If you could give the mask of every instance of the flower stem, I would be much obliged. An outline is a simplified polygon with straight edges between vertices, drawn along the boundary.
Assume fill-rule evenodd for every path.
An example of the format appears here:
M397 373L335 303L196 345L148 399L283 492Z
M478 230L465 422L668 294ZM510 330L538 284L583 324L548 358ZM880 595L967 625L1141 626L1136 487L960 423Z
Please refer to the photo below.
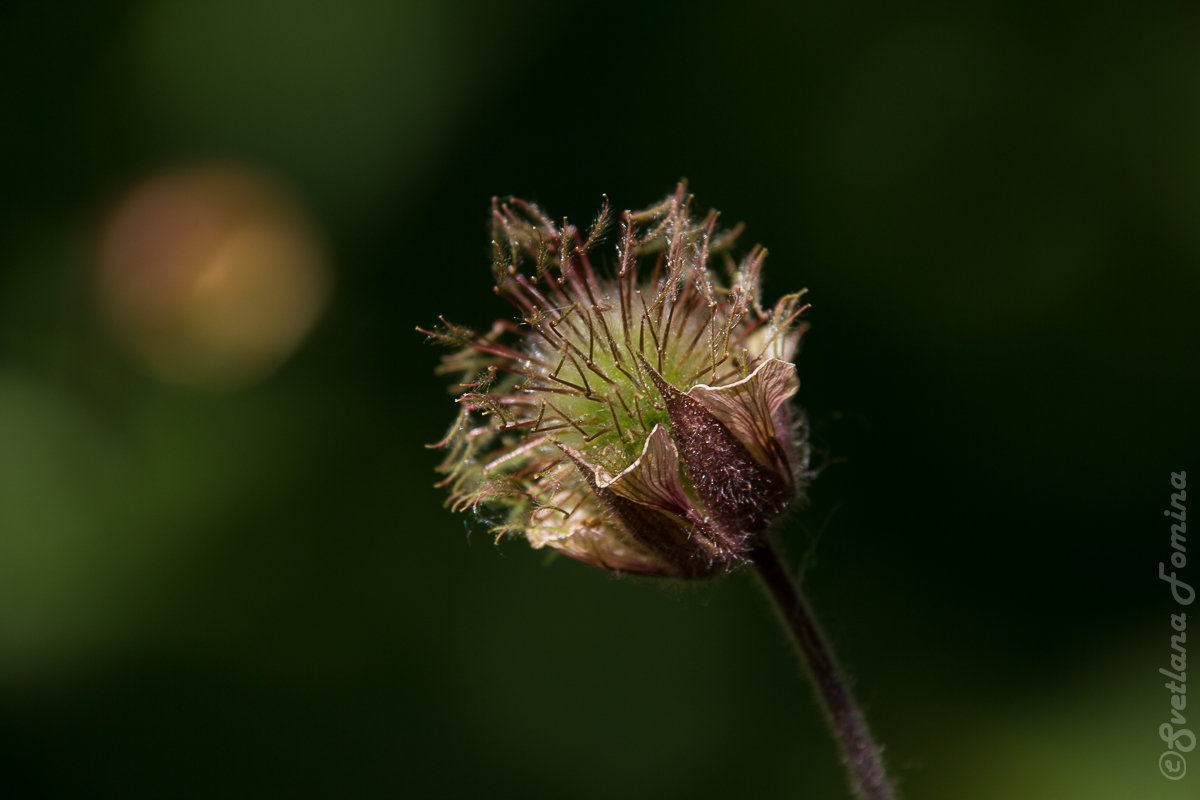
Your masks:
M842 673L812 611L802 593L798 583L783 564L779 552L769 537L763 536L752 557L756 568L801 651L802 659L814 680L821 705L840 743L854 793L861 800L898 800L898 796L890 785L883 765L881 748L875 743L864 718L852 696Z

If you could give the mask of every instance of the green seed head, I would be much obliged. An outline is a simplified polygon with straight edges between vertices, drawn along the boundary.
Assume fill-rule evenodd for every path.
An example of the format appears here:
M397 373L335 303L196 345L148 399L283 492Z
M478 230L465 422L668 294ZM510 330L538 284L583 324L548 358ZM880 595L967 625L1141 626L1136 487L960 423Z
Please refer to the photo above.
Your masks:
M737 232L718 232L716 212L694 219L684 184L670 197L649 209L621 213L613 262L602 269L591 260L612 224L608 200L585 237L565 220L559 227L537 207L521 200L493 201L493 270L496 292L516 307L516 321L499 321L485 334L446 322L426 334L460 348L445 359L439 371L460 374L459 417L439 447L447 451L440 470L453 508L484 513L497 534L521 534L535 547L550 547L579 560L617 571L694 578L744 561L754 538L798 496L809 473L803 417L788 402L799 386L792 358L801 333L802 292L786 296L768 311L760 305L759 276L766 252L758 246L738 263L726 253Z

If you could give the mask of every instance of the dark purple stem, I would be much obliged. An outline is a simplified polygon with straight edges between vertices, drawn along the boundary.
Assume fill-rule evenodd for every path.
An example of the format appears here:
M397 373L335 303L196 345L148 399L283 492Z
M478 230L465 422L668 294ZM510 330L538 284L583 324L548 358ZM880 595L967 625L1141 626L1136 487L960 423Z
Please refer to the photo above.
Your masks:
M797 582L782 562L778 551L768 537L763 536L752 554L753 562L801 651L802 658L814 681L821 705L839 740L855 796L861 800L899 800L889 783L883 764L881 748L874 742L864 718L852 696L817 620L802 594Z

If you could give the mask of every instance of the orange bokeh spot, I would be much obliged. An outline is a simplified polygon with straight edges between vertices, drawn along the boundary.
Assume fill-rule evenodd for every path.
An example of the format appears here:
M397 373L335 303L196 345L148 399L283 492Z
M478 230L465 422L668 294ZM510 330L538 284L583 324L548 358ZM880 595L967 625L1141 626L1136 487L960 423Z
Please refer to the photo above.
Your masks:
M239 167L194 167L162 173L139 185L120 201L106 226L101 246L98 297L101 308L121 344L161 379L180 384L218 389L239 388L262 378L292 354L311 330L326 305L330 287L329 269L317 234L292 193L261 173Z

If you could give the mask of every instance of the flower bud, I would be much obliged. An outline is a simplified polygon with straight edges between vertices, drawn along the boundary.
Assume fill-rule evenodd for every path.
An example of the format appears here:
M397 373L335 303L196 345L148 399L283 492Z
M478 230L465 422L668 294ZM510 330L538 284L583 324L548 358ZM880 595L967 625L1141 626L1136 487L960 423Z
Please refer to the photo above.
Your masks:
M440 372L460 374L459 417L438 447L447 450L441 467L452 508L483 514L497 535L522 534L534 548L549 547L579 560L620 572L694 578L744 562L756 537L797 498L809 474L804 418L789 402L800 386L791 360L803 330L801 292L784 297L769 311L760 305L759 276L766 252L756 247L738 263L726 253L737 232L718 232L715 211L696 221L691 214L691 197L682 183L673 195L649 209L621 214L612 277L599 277L589 258L611 229L608 201L586 235L565 221L558 227L535 205L519 200L493 201L493 271L497 292L518 310L518 322L499 321L485 334L447 322L427 335L460 348L442 361ZM722 282L709 262L720 257L727 277Z

